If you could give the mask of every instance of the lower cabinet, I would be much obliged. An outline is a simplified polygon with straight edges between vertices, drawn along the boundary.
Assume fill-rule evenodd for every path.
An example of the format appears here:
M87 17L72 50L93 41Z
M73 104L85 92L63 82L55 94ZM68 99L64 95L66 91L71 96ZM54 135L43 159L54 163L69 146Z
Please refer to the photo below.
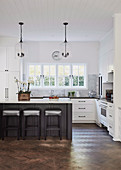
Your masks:
M17 85L15 81L15 76L18 80L19 78L19 72L0 72L1 82L3 83L0 83L0 99L1 101L8 100L16 100L17 96L16 92L17 93L18 92Z
M95 100L91 99L71 99L72 103L72 123L94 123L95 121Z
M112 103L108 103L107 112L107 117L108 127L107 127L110 135L113 137L114 135L114 111L115 113L114 108L114 104Z
M121 141L121 122L120 124L121 120L121 107L118 107L118 120L119 118L118 123L119 121L118 126L118 133L120 141Z

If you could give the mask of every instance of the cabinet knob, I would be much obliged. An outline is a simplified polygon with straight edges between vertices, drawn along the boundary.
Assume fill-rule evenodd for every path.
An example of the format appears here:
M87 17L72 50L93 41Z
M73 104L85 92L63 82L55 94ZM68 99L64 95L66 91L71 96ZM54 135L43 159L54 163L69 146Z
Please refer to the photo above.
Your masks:
M112 128L110 125L109 128Z
M111 117L112 117L112 115L108 115Z

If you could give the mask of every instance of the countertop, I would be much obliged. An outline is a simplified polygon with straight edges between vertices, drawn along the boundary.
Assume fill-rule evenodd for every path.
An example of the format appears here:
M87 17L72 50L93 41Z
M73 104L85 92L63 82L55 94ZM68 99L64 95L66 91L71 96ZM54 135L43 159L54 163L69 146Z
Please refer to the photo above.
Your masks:
M108 100L105 98L103 98L99 99L105 102L114 103L112 102L114 101Z
M63 99L55 100L54 99L50 100L47 98L45 99L32 99L29 101L20 101L16 100L12 101L13 100L9 101L10 100L6 101L0 101L0 103L29 103L27 104L32 103L72 103L70 99L65 99L67 98Z
M57 96L61 99L62 98L75 99L100 99L97 97L82 97L84 96L80 97L82 96L78 97L74 96L75 97L62 96ZM31 99L38 99L49 98L49 96L45 96L41 97L31 97Z

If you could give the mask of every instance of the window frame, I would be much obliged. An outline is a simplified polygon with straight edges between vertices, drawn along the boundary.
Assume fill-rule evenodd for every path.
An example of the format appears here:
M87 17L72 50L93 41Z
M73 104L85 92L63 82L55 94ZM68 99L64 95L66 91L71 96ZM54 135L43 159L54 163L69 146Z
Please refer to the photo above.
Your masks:
M84 90L88 88L87 85L88 80L87 77L88 79L87 74L87 63L57 63L59 64L53 63L28 63L27 66L27 78L29 78L29 66L32 65L40 65L41 67L41 75L40 82L41 86L31 86L31 89L36 89L40 88L47 89L47 88L51 89L55 88L53 89L77 89L81 90L79 89L83 90L84 88ZM60 65L69 65L70 67L70 74L71 76L69 82L70 82L70 86L58 86L58 66ZM56 69L55 67L56 71L55 80L55 86L44 86L44 78L43 76L44 72L43 67L44 69L44 65L55 65ZM73 70L73 65L83 65L84 67L84 86L73 86L73 80L72 76Z

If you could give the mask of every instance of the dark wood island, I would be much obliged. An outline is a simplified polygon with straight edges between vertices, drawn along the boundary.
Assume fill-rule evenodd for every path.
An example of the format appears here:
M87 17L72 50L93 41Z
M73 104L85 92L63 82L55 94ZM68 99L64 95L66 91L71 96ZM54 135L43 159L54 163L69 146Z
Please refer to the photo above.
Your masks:
M66 140L71 140L72 138L72 104L70 100L61 99L57 101L53 101L41 99L39 100L21 101L10 101L0 102L0 135L1 137L2 127L2 111L5 110L10 109L8 110L13 110L17 109L20 110L21 116L22 117L23 110L29 109L33 109L34 110L39 109L41 114L40 113L41 123L41 138L45 137L44 136L44 114L46 109L53 109L51 110L60 109L62 112L62 137L68 139ZM31 136L35 136L37 132L36 133L36 129L26 135ZM53 132L52 135L50 131L49 135L52 136L58 136L57 132ZM10 132L9 136L14 136L14 132ZM32 123L32 119L28 120ZM54 119L51 121L57 121L56 119L54 120ZM12 124L12 120L11 118L11 122Z

